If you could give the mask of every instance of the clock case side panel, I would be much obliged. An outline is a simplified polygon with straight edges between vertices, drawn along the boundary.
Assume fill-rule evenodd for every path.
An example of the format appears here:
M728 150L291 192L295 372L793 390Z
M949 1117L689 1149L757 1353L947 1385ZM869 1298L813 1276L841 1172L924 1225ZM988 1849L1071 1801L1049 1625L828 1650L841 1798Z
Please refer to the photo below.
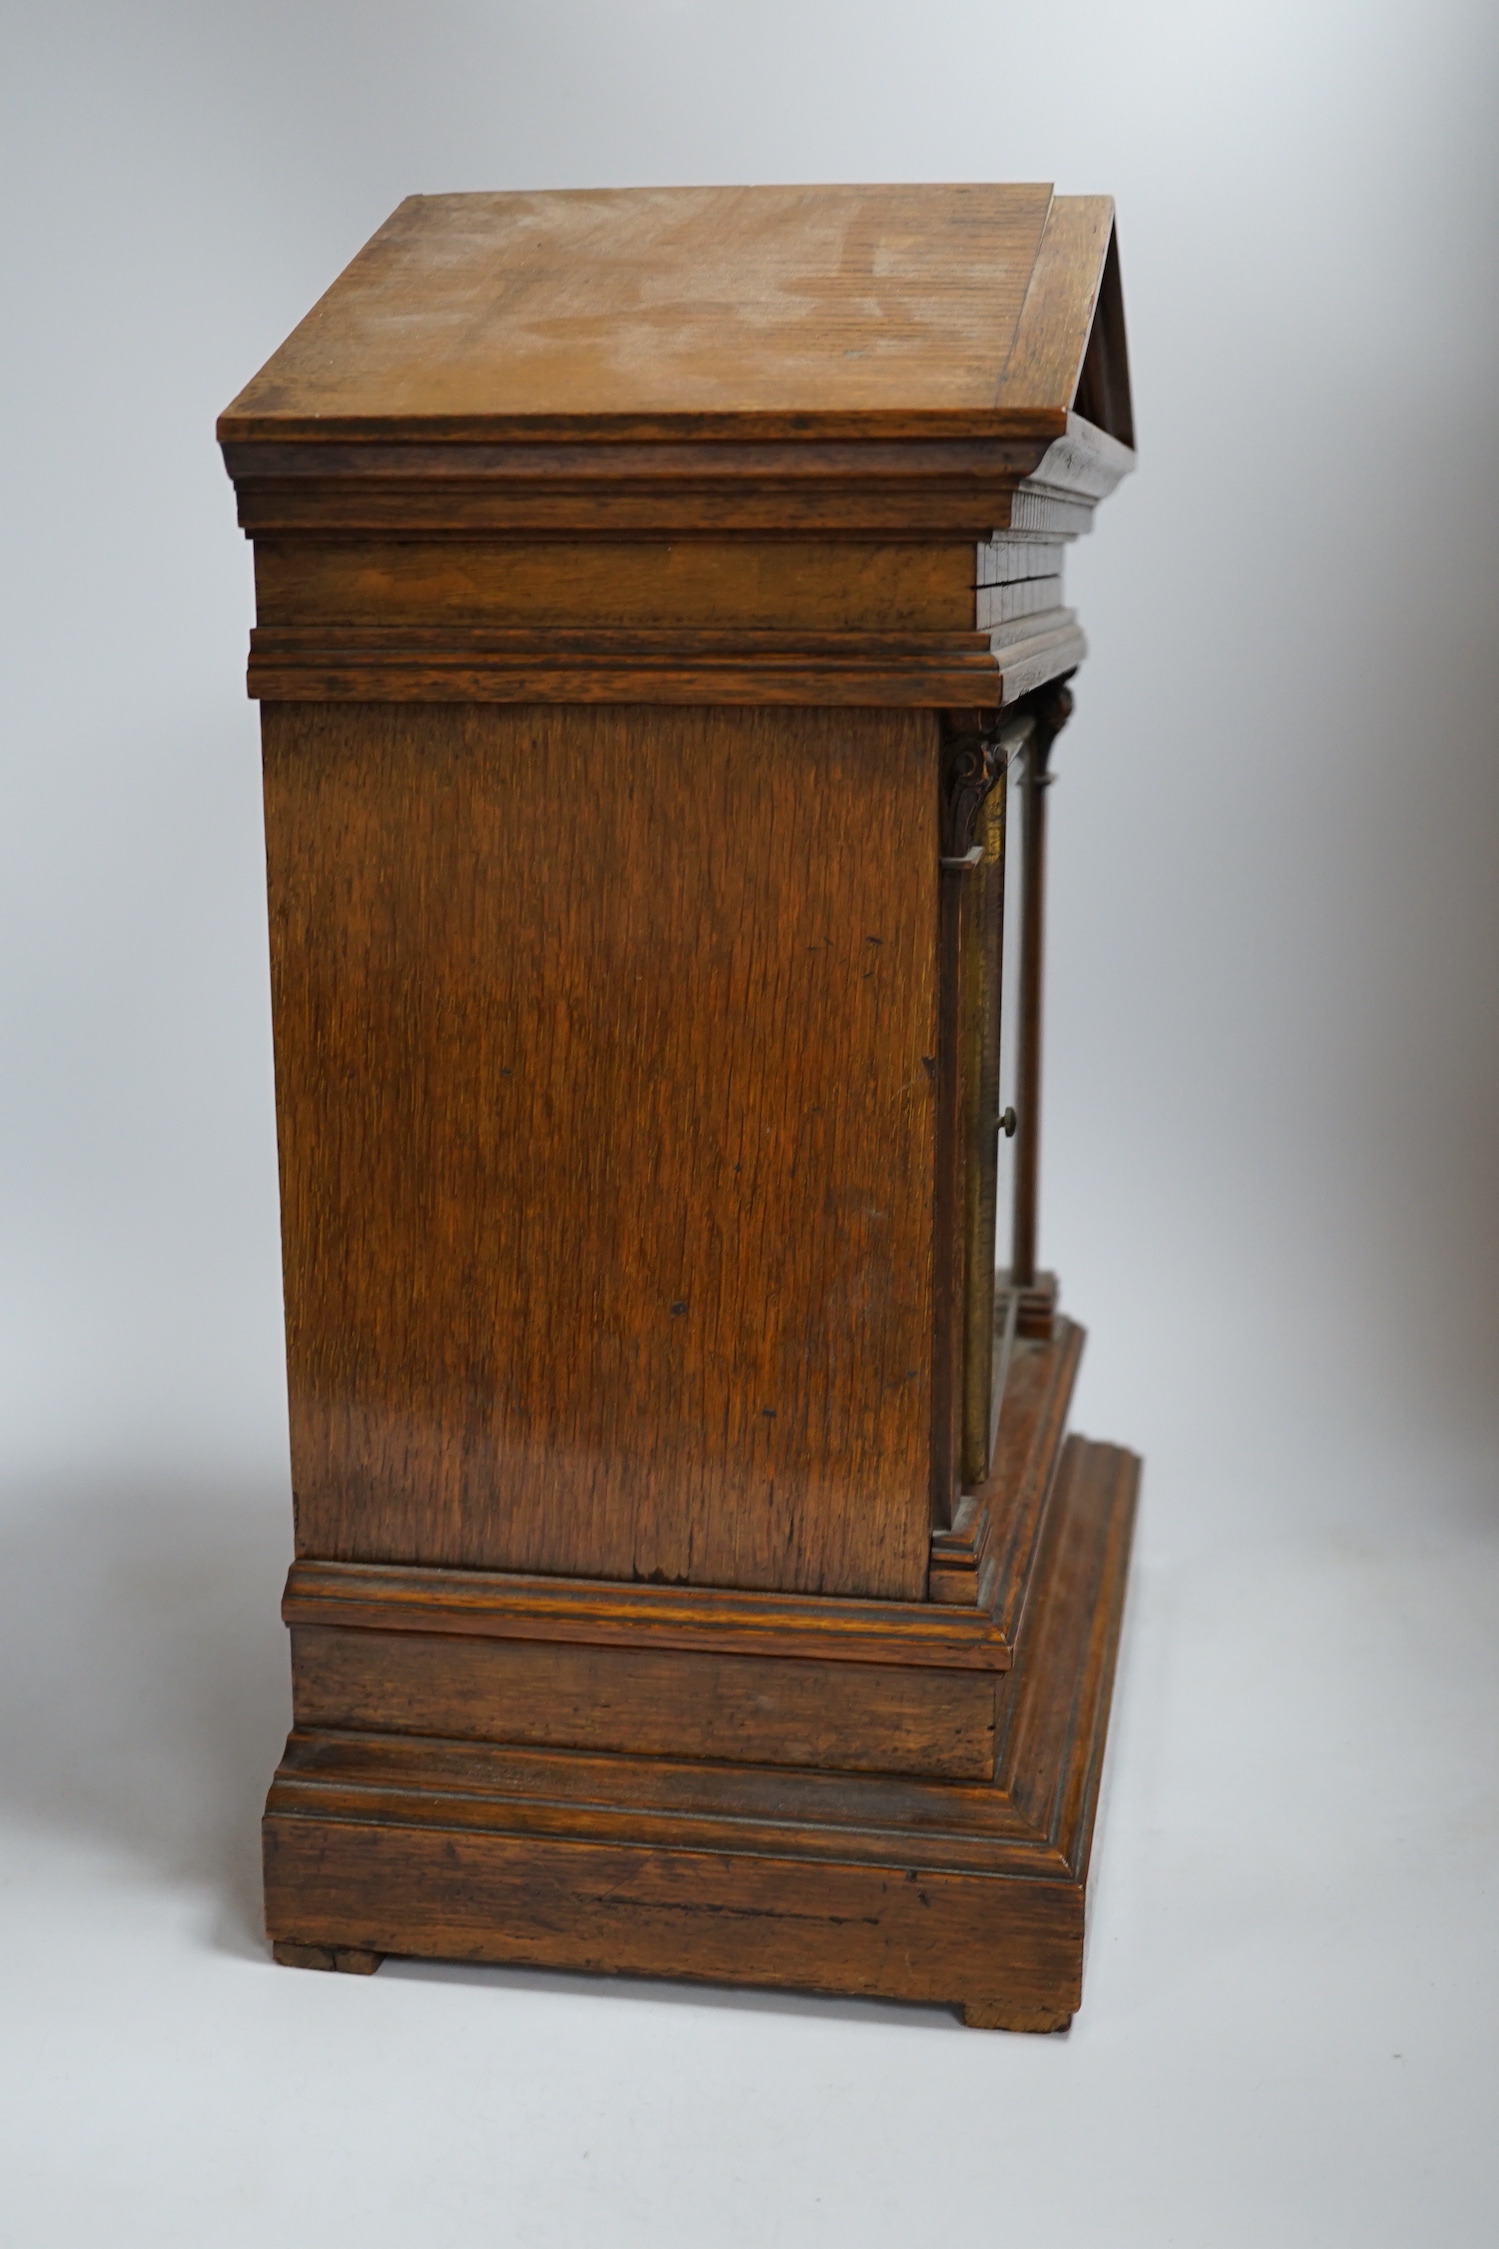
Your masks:
M939 723L926 711L273 703L262 706L297 1551L308 1556L921 1600L929 1543Z

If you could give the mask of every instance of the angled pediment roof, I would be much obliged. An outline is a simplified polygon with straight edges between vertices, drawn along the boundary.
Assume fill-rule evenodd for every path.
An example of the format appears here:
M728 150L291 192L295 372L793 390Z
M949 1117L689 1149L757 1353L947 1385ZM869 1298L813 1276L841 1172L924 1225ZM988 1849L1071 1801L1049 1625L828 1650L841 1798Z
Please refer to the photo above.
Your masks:
M776 437L1055 436L1076 412L1128 446L1133 439L1112 201L1102 197L1056 197L1045 184L605 190L411 197L400 206L220 420L223 440L357 436L495 438L546 434Z

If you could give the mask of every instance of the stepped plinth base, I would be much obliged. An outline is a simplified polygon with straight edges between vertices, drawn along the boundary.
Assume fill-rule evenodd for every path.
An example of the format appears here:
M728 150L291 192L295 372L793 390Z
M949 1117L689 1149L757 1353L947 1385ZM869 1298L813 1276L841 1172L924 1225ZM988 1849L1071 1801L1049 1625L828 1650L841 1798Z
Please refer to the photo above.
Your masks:
M284 1963L366 1973L385 1953L790 1988L952 2005L976 2028L1061 2029L1080 2003L1086 1881L1139 1474L1137 1459L1118 1448L1063 1436L1052 1371L1069 1391L1081 1335L1061 1321L1054 1341L1021 1347L1016 1384L1035 1404L1024 1475L1008 1460L1013 1505L1039 1477L1044 1495L1029 1536L1016 1541L999 1493L988 1495L1011 1578L995 1609L1008 1615L1008 1645L976 1612L943 1611L971 1640L929 1643L909 1675L923 1693L993 1691L992 1778L951 1778L952 1752L907 1725L905 1763L942 1768L888 1772L810 1764L796 1665L885 1693L900 1665L855 1657L745 1653L758 1630L775 1651L796 1645L797 1618L739 1616L731 1634L708 1599L666 1630L698 1645L676 1657L768 1685L771 1717L753 1738L753 1759L674 1757L555 1742L516 1742L398 1729L387 1700L379 1729L357 1723L358 1703L329 1701L338 1682L364 1674L329 1657L327 1642L373 1637L373 1623L310 1626L298 1690L322 1715L294 1730L270 1793L264 1828L268 1930ZM662 1630L663 1599L633 1628L615 1603L612 1649L535 1637L535 1633L604 1633L577 1587L563 1589L539 1620L518 1597L442 1610L439 1587L413 1609L412 1572L393 1573L389 1608L404 1618L379 1644L419 1645L426 1672L409 1671L408 1716L461 1707L441 1684L440 1661L497 1649L507 1666L614 1657L625 1667L572 1720L577 1736L627 1738L647 1725L655 1685L634 1669L629 1637ZM862 1651L883 1651L893 1603L837 1603L838 1618L869 1611ZM471 1698L469 1725L493 1730L529 1702L519 1693L490 1710ZM389 1624L364 1572L350 1588L348 1614ZM289 1616L339 1614L325 1587L288 1598ZM796 1720L774 1762L773 1718L781 1707ZM714 1658L702 1646L717 1631L733 1643Z

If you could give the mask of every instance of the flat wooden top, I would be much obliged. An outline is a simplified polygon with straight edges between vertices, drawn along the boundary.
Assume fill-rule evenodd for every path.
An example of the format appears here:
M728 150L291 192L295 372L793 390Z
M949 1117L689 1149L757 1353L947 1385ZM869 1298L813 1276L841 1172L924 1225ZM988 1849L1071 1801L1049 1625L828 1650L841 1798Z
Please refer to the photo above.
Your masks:
M797 436L930 434L1041 434L1065 426L1090 332L1113 221L1109 198L1054 198L1049 186L973 184L604 190L416 197L405 200L220 420L221 439L578 434Z

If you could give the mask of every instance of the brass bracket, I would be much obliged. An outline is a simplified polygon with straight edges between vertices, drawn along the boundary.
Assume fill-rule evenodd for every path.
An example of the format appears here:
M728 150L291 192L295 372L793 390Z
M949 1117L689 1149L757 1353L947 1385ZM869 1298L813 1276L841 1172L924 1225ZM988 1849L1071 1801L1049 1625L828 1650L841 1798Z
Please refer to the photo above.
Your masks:
M941 865L944 870L961 871L980 863L983 848L974 842L975 825L982 804L1005 770L1009 755L1001 745L998 718L991 726L957 736L951 743L947 756L941 810Z
M988 724L974 725L972 713L951 714L945 721L947 748L941 806L941 868L946 871L965 871L979 865L983 855L982 847L974 842L975 825L981 805L1003 775L1012 756L1030 734L1036 722L1030 711L1011 710L996 714Z

